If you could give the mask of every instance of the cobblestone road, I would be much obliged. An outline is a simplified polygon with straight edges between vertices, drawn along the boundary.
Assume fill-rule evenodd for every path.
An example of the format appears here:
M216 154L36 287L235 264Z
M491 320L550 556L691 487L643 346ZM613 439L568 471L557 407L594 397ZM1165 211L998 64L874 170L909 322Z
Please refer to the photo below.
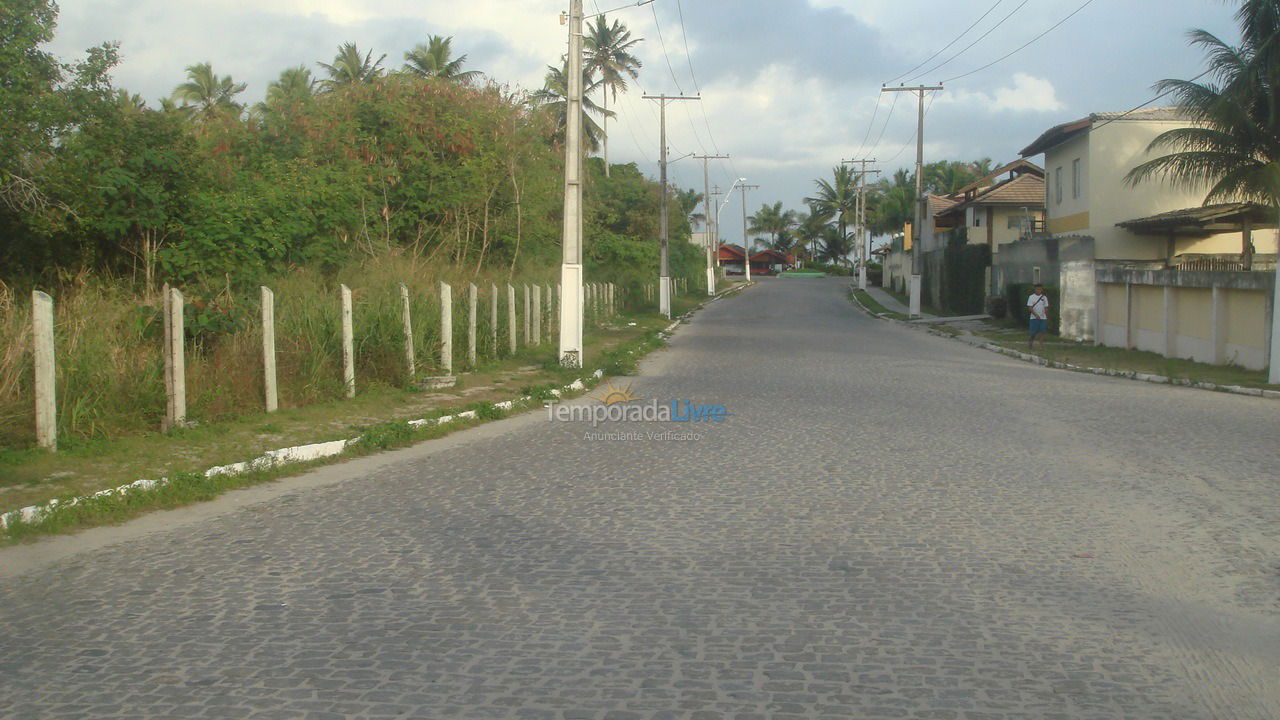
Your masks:
M648 362L633 388L643 398L725 404L734 415L722 424L615 424L595 431L641 433L630 440L591 435L584 424L548 422L541 411L469 432L467 439L398 452L374 472L347 465L348 479L87 552L0 581L0 715L9 718L736 718L840 717L957 719L1080 718L1280 718L1280 482L1277 478L1280 405L1272 401L1048 370L867 318L850 307L837 280L765 280L739 298L712 304Z

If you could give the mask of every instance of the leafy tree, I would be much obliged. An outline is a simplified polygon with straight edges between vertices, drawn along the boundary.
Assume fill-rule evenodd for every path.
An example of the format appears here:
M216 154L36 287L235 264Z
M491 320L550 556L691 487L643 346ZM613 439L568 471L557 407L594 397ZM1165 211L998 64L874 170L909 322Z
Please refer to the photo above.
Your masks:
M641 38L632 39L631 32L620 22L615 20L612 24L607 23L604 15L598 15L594 24L590 25L585 39L585 74L589 77L598 79L598 86L601 90L603 113L601 135L605 168L605 177L609 177L607 122L609 117L608 106L610 94L616 101L618 92L625 92L627 88L627 78L637 79L642 63L632 52L633 48L641 42Z
M567 66L559 69L549 66L544 82L544 87L531 95L531 100L540 110L551 115L554 123L553 140L563 143L565 138L567 117ZM592 118L592 114L606 118L616 114L605 110L590 99L589 95L601 86L601 80L592 81L584 69L583 90L583 136L585 149L592 152L599 150L604 129Z
M381 63L387 55L381 55L377 61L372 61L372 50L362 57L355 43L348 42L341 44L332 63L318 63L329 73L329 78L320 81L323 88L331 90L338 87L371 82L382 75Z
M213 72L211 64L206 62L188 66L186 70L188 80L176 87L173 93L174 99L183 103L183 107L189 108L193 116L203 122L223 114L238 116L243 108L233 99L247 88L245 83L235 83L230 76L218 76Z
M423 77L437 77L441 79L468 85L478 80L482 75L481 71L471 70L467 71L461 70L467 59L466 53L452 59L452 36L444 37L437 35L430 35L426 44L419 44L412 50L405 53L405 72Z
M1131 185L1159 178L1183 188L1209 188L1203 203L1251 202L1280 208L1280 4L1273 0L1244 0L1235 15L1241 31L1241 45L1233 46L1202 29L1190 32L1190 43L1205 49L1208 65L1204 81L1165 79L1154 85L1158 93L1171 93L1196 124L1163 132L1151 142L1148 151L1168 153L1135 167L1125 178ZM1251 267L1253 247L1246 236L1241 254L1246 267Z

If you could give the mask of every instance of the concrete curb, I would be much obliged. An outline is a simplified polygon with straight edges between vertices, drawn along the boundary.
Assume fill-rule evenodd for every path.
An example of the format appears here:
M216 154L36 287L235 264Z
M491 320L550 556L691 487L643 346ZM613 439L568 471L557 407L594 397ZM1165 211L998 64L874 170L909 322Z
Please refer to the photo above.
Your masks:
M250 460L208 468L203 474L205 478L226 475L237 475L252 471L272 469L290 465L338 456L360 441L358 437L339 440L295 446L270 450L258 457ZM90 499L124 495L136 491L149 490L167 485L170 479L162 477L158 479L143 479L61 502L57 499L0 514L0 529L5 529L14 522L29 523L37 522L47 512L60 507L70 507ZM469 410L450 415L445 415L438 418L423 418L406 421L409 425L416 428L448 424L456 420L476 419L477 411ZM739 285L718 293L677 318L659 334L665 338L670 336L675 328L703 307L732 293L740 291L743 286ZM533 400L529 395L515 399L491 404L492 409L507 411L524 405ZM565 392L586 390L586 385L581 378L559 389L549 391L558 398ZM602 379L604 374L601 368L590 375L595 380Z
M252 471L272 469L341 455L349 448L359 443L358 437L269 450L259 457L250 460L208 468L202 473L205 478L227 475L233 476ZM166 476L158 479L143 479L62 502L56 499L0 514L0 529L6 529L13 523L37 523L46 512L62 507L71 507L90 499L127 494L162 487L170 482ZM479 414L475 409L435 418L421 418L407 421L408 425L416 428L443 425L459 420L475 419ZM507 412L533 401L530 395L491 404L491 408ZM552 389L550 393L559 398L564 392L586 390L586 383L580 378L558 390ZM589 376L597 380L603 377L603 369L598 369Z
M1052 368L1159 384L1164 384L1270 399L1280 399L1280 391L1195 381L1153 374L1084 366L1055 361L988 342L973 342L961 336L939 331L915 322L902 321L873 312L864 306L851 291L849 296L858 307L872 317L916 330L923 330L929 334L961 342L971 346L1041 366Z

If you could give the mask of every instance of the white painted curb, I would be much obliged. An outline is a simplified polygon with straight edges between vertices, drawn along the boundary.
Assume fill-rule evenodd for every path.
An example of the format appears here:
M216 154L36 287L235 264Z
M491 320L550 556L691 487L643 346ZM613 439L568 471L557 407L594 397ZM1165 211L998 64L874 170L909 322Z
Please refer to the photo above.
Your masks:
M251 460L208 468L202 475L206 477L242 474L251 471L268 469L337 456L359 442L359 437L276 449ZM0 515L0 529L8 528L11 523L36 523L46 512L61 507L74 506L88 499L117 495L124 495L134 491L154 489L169 484L169 478L142 479L120 486L99 491L87 496L77 497L64 502L55 499L42 504L29 506ZM424 418L407 421L414 428L451 423L456 420L475 419L478 414L474 409L450 415L445 415L438 418ZM517 399L494 403L491 407L501 410L509 410L532 399L529 395ZM576 379L561 390L551 389L551 393L558 398L566 391L580 391L587 388L582 379ZM591 375L595 379L603 378L603 369L598 369Z

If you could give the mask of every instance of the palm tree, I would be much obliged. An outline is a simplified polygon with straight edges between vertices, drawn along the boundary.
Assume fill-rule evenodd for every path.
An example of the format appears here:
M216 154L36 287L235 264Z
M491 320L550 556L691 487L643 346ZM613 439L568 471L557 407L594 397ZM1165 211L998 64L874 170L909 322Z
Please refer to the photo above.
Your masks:
M479 71L475 70L462 71L462 67L465 63L468 56L464 54L452 59L452 36L446 37L435 35L430 35L426 44L419 44L405 54L404 72L423 77L434 77L466 85L473 83L483 74Z
M765 204L749 218L749 232L755 234L766 234L771 237L767 244L770 248L778 250L779 241L780 237L789 237L791 230L796 223L794 211L783 211L783 202L779 201L771 205ZM786 251L790 251L792 246L788 245Z
M387 55L383 54L377 61L372 61L371 51L362 57L355 43L343 43L339 48L332 64L318 63L330 74L329 78L321 81L322 86L330 90L340 86L370 82L381 75L382 71L380 65Z
M1280 208L1280 4L1273 0L1245 0L1235 15L1241 29L1241 44L1233 47L1203 29L1189 32L1190 42L1205 49L1208 67L1205 81L1165 79L1154 86L1161 94L1172 94L1196 125L1169 130L1154 138L1147 151L1169 151L1164 155L1136 166L1125 178L1130 185L1160 177L1185 190L1209 187L1203 203L1248 202ZM1251 267L1253 248L1249 233L1245 231L1241 258L1247 270Z
M188 81L177 86L173 93L174 99L183 103L183 107L200 119L207 120L219 114L233 112L238 116L243 107L233 98L246 89L246 83L235 83L229 75L220 77L213 72L210 63L200 63L186 67Z
M567 111L567 66L562 69L549 65L543 88L531 94L530 98L534 105L547 112L553 113L555 126L553 137L557 142L564 142L566 129ZM589 94L599 87L600 81L590 82L584 71L583 88L583 141L587 150L594 151L599 148L603 130L591 116L592 112L606 118L615 114L605 110L589 99Z
M310 70L303 65L284 69L277 80L271 82L268 86L265 102L266 106L276 106L282 103L310 100L313 96L317 82L313 78Z
M874 234L895 234L901 231L905 223L913 220L915 209L915 189L913 176L904 169L898 169L891 180L883 180L876 185L876 191L869 195L868 204L869 227Z
M858 195L856 173L848 166L842 164L832 168L832 180L819 179L815 181L818 191L814 197L806 198L806 202L814 209L819 212L825 221L836 220L839 232L842 237L847 235L847 222L853 219L856 211Z
M816 258L819 242L824 232L830 227L828 219L823 212L810 204L808 215L799 221L797 228L798 241L808 247L808 254L810 258Z
M630 31L616 19L611 25L607 24L604 15L598 15L594 24L589 26L585 41L585 74L593 79L599 74L599 86L602 90L604 114L602 133L605 176L609 176L607 127L609 94L616 100L619 91L625 92L627 88L627 78L637 79L642 62L632 54L631 49L640 42L642 38L632 39Z
M827 225L822 234L817 256L821 260L825 262L852 265L849 255L855 249L851 238L839 232L837 228Z

